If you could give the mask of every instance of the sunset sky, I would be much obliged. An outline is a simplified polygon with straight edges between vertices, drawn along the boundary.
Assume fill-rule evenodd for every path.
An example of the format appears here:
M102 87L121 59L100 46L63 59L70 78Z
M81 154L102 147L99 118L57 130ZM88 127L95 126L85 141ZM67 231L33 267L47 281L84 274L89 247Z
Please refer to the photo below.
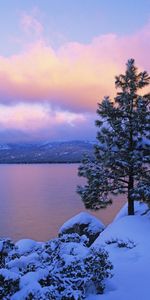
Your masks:
M96 116L97 102L101 101L104 95L114 96L114 76L125 70L125 64L128 58L135 58L137 66L150 72L150 0L129 0L123 1L113 0L109 1L98 0L14 0L0 0L0 7L0 134L0 142L32 141L88 139L92 141L95 137L95 130L94 121Z

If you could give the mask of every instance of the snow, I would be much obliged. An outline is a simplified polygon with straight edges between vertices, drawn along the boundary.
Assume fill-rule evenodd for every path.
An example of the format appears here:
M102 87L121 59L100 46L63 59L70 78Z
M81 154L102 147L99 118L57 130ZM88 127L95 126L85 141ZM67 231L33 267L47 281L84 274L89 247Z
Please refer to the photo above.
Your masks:
M88 239L85 235L81 237L75 233L73 234L63 235L62 237L54 239L48 242L38 243L32 240L25 239L20 241L15 244L11 241L7 239L2 240L2 242L0 257L0 266L4 265L5 268L0 268L0 299L10 299L14 300L27 299L31 297L35 299L59 299L63 299L59 296L61 291L63 294L76 293L76 295L81 294L81 290L76 289L75 292L72 286L74 282L72 284L72 277L76 280L83 282L82 278L75 279L77 271L81 270L81 274L84 275L84 280L85 282L84 265L88 255L89 257L92 252L86 244ZM75 299L79 299L77 295Z
M43 299L44 300L44 298L42 296L42 292L40 293L39 291L41 290L41 286L40 285L37 281L33 281L31 280L29 285L25 286L22 290L14 294L11 298L11 300L26 300L29 294L32 293L39 296L38 300L39 299ZM30 279L32 279L31 277ZM31 299L33 299L32 297ZM36 299L35 297L34 299Z
M73 243L75 242L72 242L68 243L64 243L64 244L61 250L61 257L65 258L66 264L68 264L68 260L71 261L71 259L74 259L74 257L82 258L86 256L87 255L89 251L87 247L85 247L81 244ZM71 251L73 254L74 255L70 255Z
M3 268L0 268L0 277L1 275L5 277L5 280L11 280L11 279L15 280L19 278L19 277L16 273Z
M7 266L12 270L16 272L19 272L22 268L22 270L27 268L29 264L30 265L32 264L36 265L36 267L40 266L39 257L39 255L34 250L34 252L27 255L28 254L24 255L23 255L19 258L14 259L7 263Z
M22 255L26 253L26 252L30 252L35 249L39 248L42 244L41 242L37 242L33 240L29 239L21 239L23 240L19 240L16 244L16 245L18 248L19 254Z
M109 252L109 257L114 267L113 271L114 275L112 279L109 279L106 285L106 289L104 295L92 295L87 298L89 300L132 300L130 299L142 300L140 299L149 300L150 298L150 287L149 283L150 277L150 237L149 233L150 229L150 213L143 214L147 208L145 204L136 203L136 212L135 216L129 216L125 215L127 211L127 206L124 207L115 219L113 223L108 226L101 234L93 244L94 247L99 247L103 245L105 249ZM124 241L122 242L129 243L133 244L133 248L122 247L118 247L118 243Z
M86 246L87 237L79 235L75 233L66 235L48 242L42 243L27 239L20 240L13 246L9 240L0 240L0 251L3 251L3 246L8 253L6 260L6 268L0 267L0 276L6 279L6 283L18 281L20 290L14 290L13 294L10 299L15 300L26 299L31 292L38 299L46 299L47 293L54 292L54 298L59 299L57 294L55 285L43 286L39 284L39 280L47 280L49 274L59 277L59 267L62 273L64 267L66 268L72 266L78 261L82 266L83 258L88 256L92 248L97 249L104 248L109 254L109 259L113 265L113 277L105 280L105 287L104 294L97 295L93 293L85 298L88 300L140 300L150 300L150 287L149 283L150 277L150 214L147 205L139 202L135 202L135 216L127 216L127 204L122 208L112 223L105 228L100 234L90 248ZM90 224L90 228L94 233L98 228L100 229L103 225L100 221L86 213L81 213L66 222L61 228L60 232L67 228L72 227L75 223L82 224ZM57 260L58 255L61 259L60 262L66 262L62 266ZM78 291L76 289L77 296L73 299L79 299ZM1 294L2 286L0 292Z
M135 203L135 215L142 215L147 209L147 205L144 203L142 203L138 201L136 202ZM115 221L125 216L127 216L128 212L127 214L128 209L127 202L121 209L118 213L114 219L114 221Z
M88 225L88 231L92 232L93 233L101 232L105 227L103 223L95 217L85 212L82 212L77 215L73 217L69 220L63 224L59 231L59 234L63 233L63 232L68 230L70 228L74 227L75 224L84 224Z

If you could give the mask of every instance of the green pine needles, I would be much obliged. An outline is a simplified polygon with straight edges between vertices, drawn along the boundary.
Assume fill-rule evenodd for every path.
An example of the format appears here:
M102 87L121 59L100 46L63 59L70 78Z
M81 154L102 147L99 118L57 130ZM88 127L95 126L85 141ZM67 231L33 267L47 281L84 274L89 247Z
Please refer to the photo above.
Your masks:
M147 72L139 72L135 65L134 58L127 61L125 75L116 76L115 81L115 86L119 91L113 101L108 97L104 97L103 101L98 104L96 125L98 129L97 136L97 143L94 147L94 160L90 160L88 157L84 157L78 171L79 176L86 177L87 183L83 186L78 186L78 191L86 207L94 210L107 207L112 202L111 195L126 194L128 202L128 215L134 215L134 200L138 200L150 203L150 170L149 166L150 160L150 94L142 95L141 90L150 83L150 78Z

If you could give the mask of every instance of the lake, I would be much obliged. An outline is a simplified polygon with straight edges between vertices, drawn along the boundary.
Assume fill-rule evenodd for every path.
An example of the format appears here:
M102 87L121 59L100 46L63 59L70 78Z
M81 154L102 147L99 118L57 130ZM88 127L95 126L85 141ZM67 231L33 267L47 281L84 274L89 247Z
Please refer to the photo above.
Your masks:
M29 165L17 164L15 165L0 165L0 237L9 237L15 240L23 238L29 238L41 241L47 240L57 236L58 230L64 222L76 214L82 211L86 211L81 201L79 196L76 192L76 185L83 183L83 179L77 176L78 164L36 164ZM109 224L113 219L118 211L125 202L121 197L114 201L113 205L108 207L107 209L96 212L88 211L102 220L105 224Z

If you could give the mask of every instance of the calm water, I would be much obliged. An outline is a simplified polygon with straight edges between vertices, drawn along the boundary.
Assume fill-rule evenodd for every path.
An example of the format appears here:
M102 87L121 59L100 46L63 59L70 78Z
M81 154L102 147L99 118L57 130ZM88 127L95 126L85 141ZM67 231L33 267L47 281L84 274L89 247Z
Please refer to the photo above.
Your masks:
M77 175L77 169L78 165L74 164L44 164L42 165L0 165L0 237L10 237L15 240L23 238L30 238L41 241L47 240L56 236L59 228L66 220L78 213L85 210L80 198L76 193L76 186L81 183L81 179ZM93 214L100 218L106 224L110 223L125 201L117 199L111 207Z

